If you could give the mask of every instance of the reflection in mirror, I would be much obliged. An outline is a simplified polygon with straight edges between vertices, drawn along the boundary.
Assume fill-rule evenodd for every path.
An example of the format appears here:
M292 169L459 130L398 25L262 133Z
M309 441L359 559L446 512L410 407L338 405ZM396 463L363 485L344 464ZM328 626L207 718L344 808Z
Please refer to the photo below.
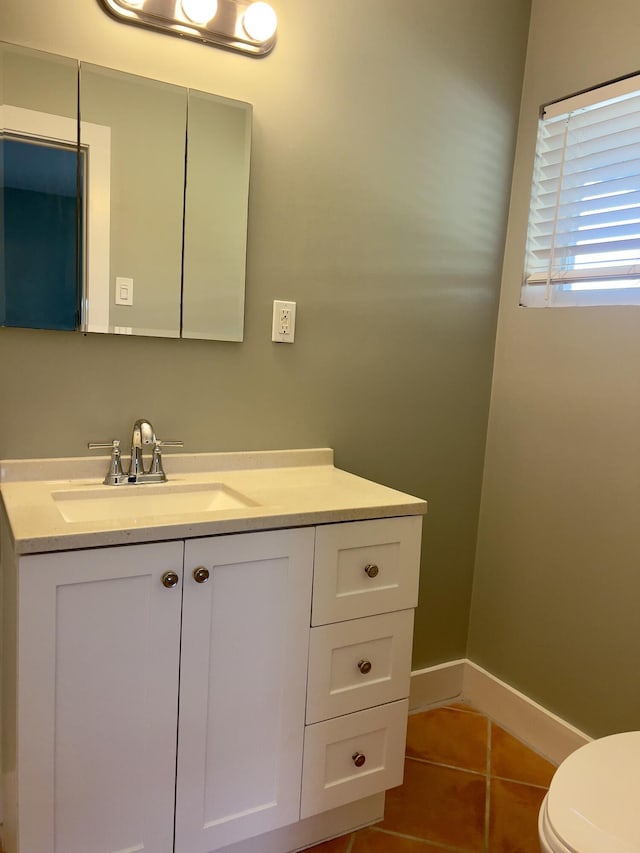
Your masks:
M247 216L252 105L190 90L188 103L187 166L185 206L182 337L240 341L243 337L245 268L246 264Z
M35 141L29 138L5 138L0 140L3 175L4 270L5 290L3 325L26 328L48 328L74 331L79 313L78 290L76 286L77 148Z
M108 129L110 141L109 257L106 266L108 274L97 280L89 267L86 276L86 331L105 331L141 335L176 337L180 336L180 290L182 255L182 218L185 162L186 90L176 86L83 63L80 70L80 90L81 146L86 145L83 130L86 123Z
M78 160L77 135L77 65L75 61L5 44L0 46L0 247L0 326L72 330L77 327L79 307L79 288L77 268L78 220L77 183L81 176Z

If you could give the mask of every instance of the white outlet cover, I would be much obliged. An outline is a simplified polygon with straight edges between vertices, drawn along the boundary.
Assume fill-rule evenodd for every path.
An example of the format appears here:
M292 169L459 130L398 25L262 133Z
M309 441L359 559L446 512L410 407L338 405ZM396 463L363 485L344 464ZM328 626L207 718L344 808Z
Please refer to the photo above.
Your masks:
M272 342L293 343L295 338L296 303L291 301L278 300L274 300L273 305L272 328Z

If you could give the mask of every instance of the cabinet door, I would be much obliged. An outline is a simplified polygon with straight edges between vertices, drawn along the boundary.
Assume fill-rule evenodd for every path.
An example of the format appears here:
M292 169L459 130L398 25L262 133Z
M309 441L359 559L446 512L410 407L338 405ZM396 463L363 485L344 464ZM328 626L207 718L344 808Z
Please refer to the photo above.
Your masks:
M308 529L241 534L186 542L181 672L176 821L176 853L203 853L299 820L299 812L314 532ZM209 579L199 584L192 574L200 565L209 571Z
M172 851L180 628L181 582L171 589L164 586L161 578L167 570L182 575L183 543L165 543L50 554L21 558L19 565L18 748L20 853L106 853L142 851L165 853Z

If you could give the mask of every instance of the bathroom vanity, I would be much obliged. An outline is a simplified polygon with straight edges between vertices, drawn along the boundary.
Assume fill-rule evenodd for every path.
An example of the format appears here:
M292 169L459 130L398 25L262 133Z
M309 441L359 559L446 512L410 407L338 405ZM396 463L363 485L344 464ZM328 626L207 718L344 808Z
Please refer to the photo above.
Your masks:
M30 460L1 462L3 614L2 741L3 813L2 841L5 853L134 853L210 853L284 853L380 819L386 790L402 782L409 687L413 610L417 602L421 529L426 502L335 469L331 449L235 454L177 454L165 460L169 483L115 487L101 485L106 459Z

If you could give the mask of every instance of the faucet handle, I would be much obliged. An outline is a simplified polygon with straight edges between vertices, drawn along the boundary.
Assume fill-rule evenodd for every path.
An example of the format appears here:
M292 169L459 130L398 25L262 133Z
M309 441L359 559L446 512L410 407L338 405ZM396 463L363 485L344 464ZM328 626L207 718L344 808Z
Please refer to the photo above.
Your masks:
M120 442L119 440L115 439L105 443L97 443L89 442L87 446L90 450L97 449L105 449L109 448L114 450L119 448Z
M149 473L157 475L162 482L166 481L166 475L163 468L162 460L161 447L167 446L172 447L182 447L184 446L182 441L163 441L156 439L154 443L153 453Z
M116 439L109 443L88 443L88 449L96 449L111 448L111 455L108 472L103 482L106 485L119 485L127 480L127 475L124 474L121 463L121 453L119 447L120 441Z

